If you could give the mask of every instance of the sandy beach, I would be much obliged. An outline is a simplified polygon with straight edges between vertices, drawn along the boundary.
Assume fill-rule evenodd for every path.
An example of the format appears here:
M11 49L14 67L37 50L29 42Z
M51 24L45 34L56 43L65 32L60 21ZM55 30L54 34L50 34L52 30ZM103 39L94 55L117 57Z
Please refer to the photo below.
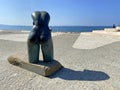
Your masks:
M92 32L82 33L69 33L57 32L53 32L52 35L54 46L54 58L60 62L64 67L63 69L53 75L49 77L44 77L40 75L37 74L9 64L7 60L8 56L9 56L16 53L22 53L27 54L27 47L26 43L28 35L29 32L22 31L7 31L7 32L0 30L0 62L1 60L0 67L0 90L120 90L120 37L119 32L113 33L96 33Z

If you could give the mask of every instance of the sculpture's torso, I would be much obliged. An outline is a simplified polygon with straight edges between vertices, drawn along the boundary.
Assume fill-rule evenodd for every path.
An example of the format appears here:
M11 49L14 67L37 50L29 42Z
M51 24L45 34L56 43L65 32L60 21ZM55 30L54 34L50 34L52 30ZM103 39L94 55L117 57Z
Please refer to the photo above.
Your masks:
M50 18L49 14L47 12L43 11L39 12L40 11L35 11L37 12L32 13L33 24L33 28L29 35L29 38L28 39L32 42L38 43L47 41L51 36L51 34L50 30L48 26Z

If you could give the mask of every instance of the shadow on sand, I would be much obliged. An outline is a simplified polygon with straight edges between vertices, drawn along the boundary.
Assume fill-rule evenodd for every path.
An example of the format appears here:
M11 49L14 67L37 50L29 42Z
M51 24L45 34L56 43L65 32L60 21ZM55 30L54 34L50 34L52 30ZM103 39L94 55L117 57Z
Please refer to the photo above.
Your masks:
M106 80L110 78L106 73L99 71L86 70L82 71L77 71L66 68L61 69L60 71L53 75L48 78L52 78L50 79L55 78L60 78L66 80L73 80L88 81L99 81Z

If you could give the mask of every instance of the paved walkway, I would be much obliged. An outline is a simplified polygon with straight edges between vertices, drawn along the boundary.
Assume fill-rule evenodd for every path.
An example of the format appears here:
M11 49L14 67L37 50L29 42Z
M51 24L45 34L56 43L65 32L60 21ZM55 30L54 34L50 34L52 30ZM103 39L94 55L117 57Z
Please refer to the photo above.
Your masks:
M120 41L120 34L119 36L117 35L102 34L88 33L81 33L77 39L73 46L73 48L82 49L94 49L105 45L110 44L115 42Z
M12 54L14 53L18 53L23 52L27 53L27 47L26 42L18 42L14 41L0 40L0 62L1 60L0 67L0 86L1 90L119 90L120 88L120 47L120 41L116 41L102 45L101 46L89 49L80 49L73 48L73 46L77 39L79 38L80 34L75 33L77 34L65 34L53 37L54 47L54 51L55 59L61 62L64 67L64 68L52 76L47 78L34 73L20 68L12 65L7 62L7 57Z
M7 40L21 42L26 42L28 37L28 33L26 33L22 32L24 33L20 32L22 33L20 34L16 33L18 34L14 33L16 34L11 33L8 35L9 34L4 34L0 35L0 39L3 40ZM65 33L61 33L57 32L59 33L52 33L52 36L56 36L64 34Z

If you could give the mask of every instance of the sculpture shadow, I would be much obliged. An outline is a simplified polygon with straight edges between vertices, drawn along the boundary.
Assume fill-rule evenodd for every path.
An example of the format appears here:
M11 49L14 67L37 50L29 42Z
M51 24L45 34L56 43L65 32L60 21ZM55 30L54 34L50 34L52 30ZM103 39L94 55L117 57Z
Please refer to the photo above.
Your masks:
M64 68L52 76L48 77L52 79L53 78L60 78L66 80L73 80L88 81L99 81L106 80L110 78L106 73L99 71L86 70L82 71L77 71L66 68Z

